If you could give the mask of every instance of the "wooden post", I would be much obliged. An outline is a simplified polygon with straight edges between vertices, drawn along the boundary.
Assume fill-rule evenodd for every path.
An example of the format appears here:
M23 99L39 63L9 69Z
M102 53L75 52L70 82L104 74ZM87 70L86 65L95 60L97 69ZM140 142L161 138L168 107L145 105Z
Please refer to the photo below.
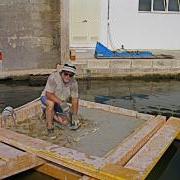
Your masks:
M20 172L22 172L32 168L36 167L45 163L45 161L39 158L34 155L28 153L15 148L7 145L3 143L0 143L0 179L3 179L7 177L11 176Z

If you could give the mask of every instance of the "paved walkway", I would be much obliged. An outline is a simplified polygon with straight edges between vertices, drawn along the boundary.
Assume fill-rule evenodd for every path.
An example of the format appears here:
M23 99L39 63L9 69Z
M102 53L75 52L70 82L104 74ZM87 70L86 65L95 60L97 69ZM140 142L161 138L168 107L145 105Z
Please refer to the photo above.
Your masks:
M162 54L166 55L170 55L174 57L173 59L95 59L93 53L94 55L94 50L80 49L76 51L76 60L72 62L77 66L78 72L78 77L82 78L93 77L110 77L127 76L132 75L137 76L141 76L145 74L176 74L180 73L180 50L174 51L170 50L166 51L162 50L157 50L151 51L155 54L158 55ZM0 71L0 79L5 79L9 77L19 76L36 75L44 75L49 74L56 69L33 69L32 70L28 70L6 71Z

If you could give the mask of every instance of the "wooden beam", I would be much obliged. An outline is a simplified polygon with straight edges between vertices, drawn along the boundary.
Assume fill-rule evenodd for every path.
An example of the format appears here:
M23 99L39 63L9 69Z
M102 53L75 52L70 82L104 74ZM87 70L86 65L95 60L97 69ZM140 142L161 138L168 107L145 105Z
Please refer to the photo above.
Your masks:
M174 120L180 120L180 118L172 117L171 116L168 120L168 121L173 119ZM178 140L180 140L180 132L179 132L176 137L175 139Z
M150 172L157 163L159 160L176 137L177 135L180 131L180 120L176 118L170 118L162 128L156 133L140 151L124 166L127 168L133 169L139 172L141 176L140 175L140 179L145 179Z
M18 148L34 154L44 159L55 163L65 167L81 173L97 179L120 180L124 180L124 178L117 174L113 174L113 170L112 172L107 172L106 169L101 168L106 165L106 163L103 158L92 156L87 155L78 151L52 144L48 142L30 137L25 135L14 132L6 129L0 128L0 141L7 143ZM121 171L123 167L119 167L119 171Z
M156 118L152 119L149 120L145 123L132 134L126 139L116 148L106 155L106 161L112 164L112 163L116 164L117 163L121 166L125 165L128 161L130 159L145 145L148 141L164 124L166 122L164 117L162 116L157 116Z
M59 167L59 166L48 163L46 163L34 169L37 170L39 172L43 173L57 179L64 179L77 180L81 178L82 176L82 174L76 172L76 173L71 171L70 169L66 169L62 167Z
M14 148L2 143L0 143L0 179L4 179L5 178L16 174L24 171L38 166L43 164L45 161L39 158L34 155L24 152Z
M176 137L177 140L180 140L180 133L178 133L178 135Z
M88 108L98 109L109 112L118 114L127 116L132 117L139 119L145 120L149 120L153 118L155 118L155 116L147 114L140 113L136 111L132 110L124 109L126 108L117 107L105 104L95 103L97 102L92 102L80 99L79 103L81 107L82 106Z

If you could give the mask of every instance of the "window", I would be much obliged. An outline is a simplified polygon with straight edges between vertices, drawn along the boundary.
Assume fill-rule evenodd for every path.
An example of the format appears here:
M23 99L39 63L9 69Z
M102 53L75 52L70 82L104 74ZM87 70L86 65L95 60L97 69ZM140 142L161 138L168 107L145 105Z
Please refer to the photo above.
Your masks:
M169 0L168 11L179 11L179 0Z
M180 12L180 0L139 0L139 5L138 10L141 11L156 12L156 11L167 12Z
M153 6L153 10L156 11L165 11L166 7L166 0L154 0Z
M151 0L139 0L139 11L151 11Z

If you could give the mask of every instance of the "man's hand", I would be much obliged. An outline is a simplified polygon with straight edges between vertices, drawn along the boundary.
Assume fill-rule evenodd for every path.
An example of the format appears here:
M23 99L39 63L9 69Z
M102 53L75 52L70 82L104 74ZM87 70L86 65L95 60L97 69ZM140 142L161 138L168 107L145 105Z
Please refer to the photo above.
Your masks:
M72 114L72 125L75 126L79 126L80 122L79 120L79 116L76 114Z
M63 112L64 113L69 113L70 111L70 106L65 102L64 102L60 105Z

